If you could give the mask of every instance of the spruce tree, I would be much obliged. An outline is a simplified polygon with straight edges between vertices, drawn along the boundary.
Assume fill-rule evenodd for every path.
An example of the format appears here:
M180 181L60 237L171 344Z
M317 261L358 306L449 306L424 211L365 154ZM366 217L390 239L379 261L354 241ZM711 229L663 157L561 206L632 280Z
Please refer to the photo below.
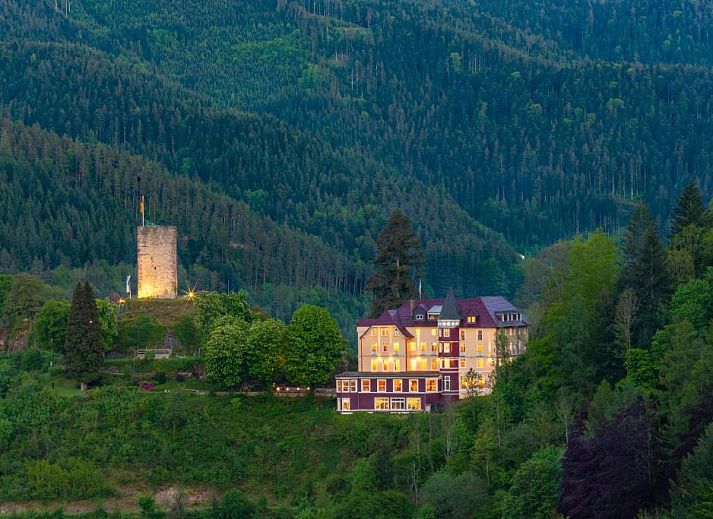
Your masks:
M679 197L677 205L671 218L670 227L670 236L672 237L677 235L686 227L693 224L701 226L703 222L705 213L705 207L701 193L696 184L692 181L684 188Z
M642 204L637 207L625 232L624 255L624 265L621 276L622 289L631 289L639 305L633 324L632 338L635 346L647 346L651 338L663 321L663 313L670 294L670 281L666 261L666 253L658 233L657 227L646 206Z
M375 271L367 283L367 289L371 291L374 297L370 313L372 317L378 317L385 309L398 307L405 300L415 296L416 290L414 279L415 275L419 273L423 263L422 245L413 228L411 220L403 211L397 209L391 215L389 222L377 239L378 252L374 262Z
M66 338L64 359L67 375L79 381L83 391L87 384L95 381L99 378L104 359L103 342L103 336L93 290L89 283L78 283L75 288L71 304Z

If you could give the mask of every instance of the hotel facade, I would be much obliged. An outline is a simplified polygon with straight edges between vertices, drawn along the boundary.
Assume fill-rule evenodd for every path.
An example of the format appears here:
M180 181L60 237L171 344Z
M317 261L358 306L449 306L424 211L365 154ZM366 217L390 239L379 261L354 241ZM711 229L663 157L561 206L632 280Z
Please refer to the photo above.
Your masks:
M499 361L496 350L496 336L501 332L508 338L507 355L514 358L525 350L528 337L528 324L526 318L504 297L486 297L456 300L450 290L445 299L409 300L399 308L386 311L376 319L365 319L357 322L358 350L358 371L341 373L336 376L337 408L340 413L367 412L429 412L450 401L490 392L493 372Z

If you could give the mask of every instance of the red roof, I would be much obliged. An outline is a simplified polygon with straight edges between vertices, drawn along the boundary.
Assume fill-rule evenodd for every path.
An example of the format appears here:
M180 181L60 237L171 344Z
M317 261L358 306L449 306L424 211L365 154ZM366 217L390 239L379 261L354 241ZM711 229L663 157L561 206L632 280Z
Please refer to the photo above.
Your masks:
M468 299L459 299L455 301L462 320L466 319L468 315L478 315L477 323L462 323L466 326L485 328L494 328L502 326L503 322L497 319L496 314L503 312L520 312L506 299L499 296ZM385 325L397 326L399 330L407 336L411 336L404 327L421 326L435 326L435 321L418 321L413 318L413 312L419 305L427 311L433 307L443 305L445 299L422 299L420 300L408 300L395 310L386 310L382 315L375 319L364 319L357 321L357 326L366 327ZM508 321L509 326L527 326L527 321L523 315L520 321Z

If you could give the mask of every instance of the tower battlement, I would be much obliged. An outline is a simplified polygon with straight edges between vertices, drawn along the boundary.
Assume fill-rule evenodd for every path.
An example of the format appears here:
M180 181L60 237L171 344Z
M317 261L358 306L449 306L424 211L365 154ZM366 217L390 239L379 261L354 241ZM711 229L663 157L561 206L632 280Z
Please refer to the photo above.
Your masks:
M177 229L173 226L147 227L137 227L138 298L174 299L177 297Z

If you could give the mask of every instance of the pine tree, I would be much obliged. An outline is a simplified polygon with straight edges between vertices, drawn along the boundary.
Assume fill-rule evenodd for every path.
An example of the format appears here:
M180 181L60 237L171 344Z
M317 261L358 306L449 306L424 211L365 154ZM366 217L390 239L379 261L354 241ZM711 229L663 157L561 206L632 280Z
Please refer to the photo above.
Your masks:
M72 300L67 331L64 357L66 370L69 377L79 380L83 391L87 384L95 381L99 378L104 359L103 342L103 336L93 290L89 283L78 283L75 288Z
M635 211L625 232L624 255L624 266L621 277L623 289L630 288L638 302L638 312L633 322L632 331L633 345L638 346L647 346L658 327L662 324L663 314L670 292L670 281L666 261L666 253L659 236L656 224L645 205L639 205Z
M423 263L422 245L413 228L411 220L403 211L397 209L391 215L389 222L377 239L378 252L374 263L375 271L367 283L367 289L372 291L374 297L370 313L372 317L378 317L385 309L398 307L405 300L416 295L416 289L414 279L415 275L419 273Z
M701 226L703 222L705 213L705 206L700 191L694 182L690 182L680 194L677 205L671 218L670 227L670 236L672 237L677 235L686 227L693 224Z

